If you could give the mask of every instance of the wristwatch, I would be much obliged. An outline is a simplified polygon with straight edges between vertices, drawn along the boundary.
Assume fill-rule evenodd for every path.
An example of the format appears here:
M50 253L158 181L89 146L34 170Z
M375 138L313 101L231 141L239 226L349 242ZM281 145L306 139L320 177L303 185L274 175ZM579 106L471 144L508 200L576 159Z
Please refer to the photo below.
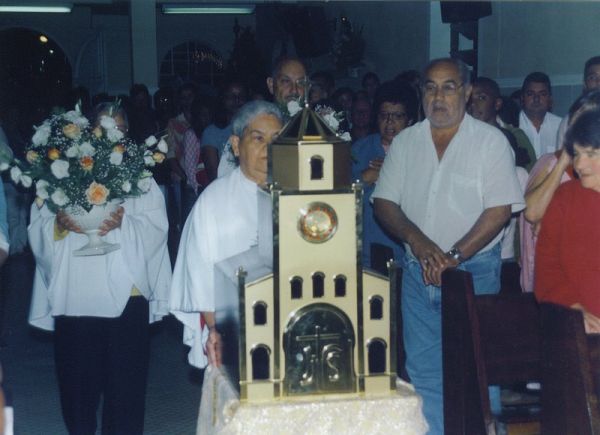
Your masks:
M446 255L451 257L461 263L464 261L464 258L460 249L455 246L453 246L446 254Z

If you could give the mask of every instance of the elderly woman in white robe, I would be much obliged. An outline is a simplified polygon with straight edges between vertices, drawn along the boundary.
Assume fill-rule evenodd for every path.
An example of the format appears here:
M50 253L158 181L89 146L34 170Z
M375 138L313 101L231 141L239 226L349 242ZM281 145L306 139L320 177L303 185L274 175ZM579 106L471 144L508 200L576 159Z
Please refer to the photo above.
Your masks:
M282 128L282 115L276 105L262 101L246 103L238 112L232 122L233 133L229 140L233 152L240 165L232 172L216 180L207 187L194 206L186 222L182 235L173 277L170 302L170 310L184 325L184 343L191 347L188 359L191 365L202 368L209 364L219 366L221 362L221 338L215 326L215 300L217 293L215 286L214 267L218 262L247 250L257 243L257 194L259 187L266 185L268 147Z
M167 245L168 223L163 195L153 180L148 192L139 197L125 199L117 211L100 226L101 234L108 243L119 243L120 249L103 255L87 256L74 256L72 252L86 244L88 238L64 212L52 213L45 205L39 208L35 202L31 208L31 221L28 230L36 265L29 321L35 327L54 331L55 359L63 416L68 431L72 434L96 434L96 415L101 396L103 397L102 433L143 434L146 383L149 358L149 323L159 320L168 313L167 307L171 276L171 268ZM116 128L120 127L120 120L116 119Z

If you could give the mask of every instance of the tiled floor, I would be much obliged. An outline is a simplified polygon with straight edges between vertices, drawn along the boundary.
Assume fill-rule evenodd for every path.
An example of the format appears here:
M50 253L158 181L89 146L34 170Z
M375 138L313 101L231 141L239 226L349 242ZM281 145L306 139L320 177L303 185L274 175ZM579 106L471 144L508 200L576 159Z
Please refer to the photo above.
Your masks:
M36 330L28 326L27 319L34 265L31 255L22 254L10 258L2 270L0 305L0 313L4 313L4 319L0 316L0 331L4 331L0 338L0 357L4 371L4 376L14 406L16 435L61 435L66 433L61 415L54 368L51 334ZM201 372L190 368L186 361L186 349L181 342L181 327L172 316L164 321L152 327L153 335L146 407L145 433L151 435L179 435L194 434L201 391Z

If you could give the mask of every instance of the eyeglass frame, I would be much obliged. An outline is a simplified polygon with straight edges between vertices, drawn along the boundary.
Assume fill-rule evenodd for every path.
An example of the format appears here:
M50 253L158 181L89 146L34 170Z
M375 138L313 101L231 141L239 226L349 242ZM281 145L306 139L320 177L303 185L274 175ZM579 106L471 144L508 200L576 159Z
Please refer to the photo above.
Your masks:
M444 83L441 87L436 84L432 82L428 82L421 86L421 90L424 96L435 96L439 92L445 97L454 96L458 94L459 89L465 86L464 81L457 85L454 81L450 81ZM454 85L457 87L454 89L447 89L449 85ZM427 86L431 85L435 88L427 90ZM443 88L446 86L446 89Z

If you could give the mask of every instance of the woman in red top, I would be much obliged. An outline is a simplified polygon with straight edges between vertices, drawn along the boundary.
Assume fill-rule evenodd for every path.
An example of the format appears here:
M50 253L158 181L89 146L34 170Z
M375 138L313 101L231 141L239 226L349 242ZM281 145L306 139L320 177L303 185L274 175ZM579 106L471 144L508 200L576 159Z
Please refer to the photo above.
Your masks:
M590 333L600 333L600 127L600 109L594 109L579 116L571 126L566 134L565 149L573 159L573 166L579 178L562 184L557 190L544 216L536 248L535 275L535 293L538 300L555 303L579 309L583 312L586 331Z

